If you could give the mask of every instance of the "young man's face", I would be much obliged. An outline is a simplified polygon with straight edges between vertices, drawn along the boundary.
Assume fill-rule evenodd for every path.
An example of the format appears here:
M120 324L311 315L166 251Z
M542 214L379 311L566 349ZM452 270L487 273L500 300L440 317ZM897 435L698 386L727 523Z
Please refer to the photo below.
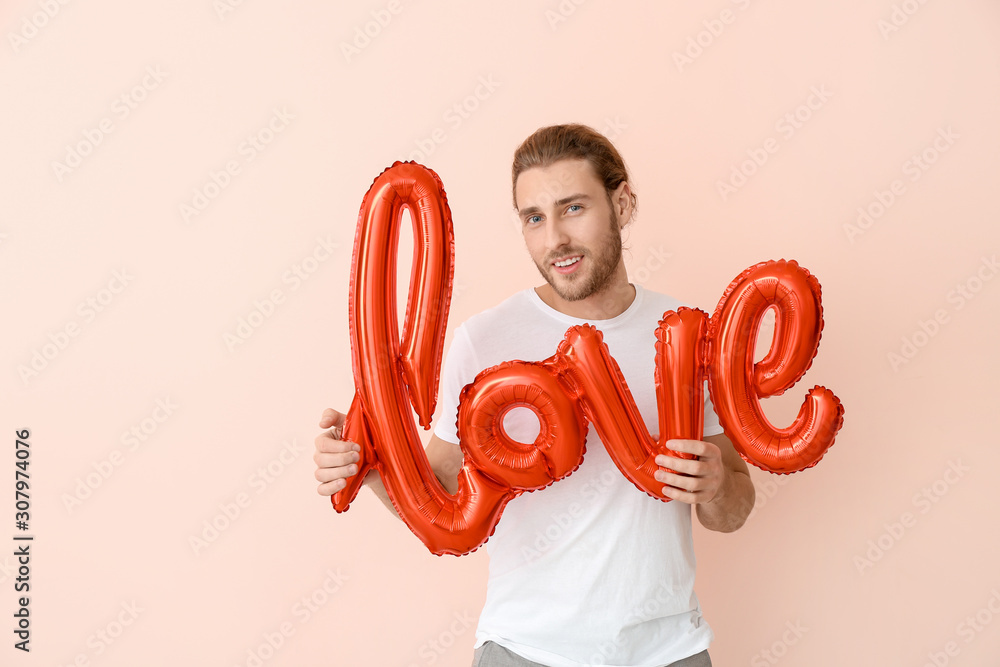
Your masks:
M618 271L624 276L619 219L609 203L605 188L588 161L581 159L565 159L547 166L530 168L518 176L515 189L518 212L524 238L530 255L539 271L559 297L567 301L579 301L600 293L610 286Z

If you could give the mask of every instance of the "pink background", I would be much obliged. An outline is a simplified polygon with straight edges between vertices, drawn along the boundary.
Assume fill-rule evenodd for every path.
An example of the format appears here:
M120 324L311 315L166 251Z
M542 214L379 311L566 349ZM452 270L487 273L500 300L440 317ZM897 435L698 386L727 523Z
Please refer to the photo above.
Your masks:
M766 409L785 424L810 386L830 386L846 406L845 426L826 458L814 469L785 478L753 470L759 505L745 527L731 536L697 530L698 594L715 635L715 665L806 665L994 665L1000 652L1000 573L997 569L997 355L1000 138L1000 5L989 0L705 3L515 2L163 2L12 0L0 6L2 118L0 288L3 332L1 542L13 545L13 431L31 428L32 653L13 650L14 546L0 547L1 663L43 665L256 665L468 666L485 585L487 555L436 558L366 490L341 517L316 493L311 452L322 408L347 410L353 391L346 315L352 243L360 200L377 173L397 159L418 159L442 176L454 216L457 252L451 325L538 281L511 215L509 163L517 143L541 125L581 121L608 133L626 157L640 201L628 259L632 280L712 310L730 280L756 261L793 257L820 278L826 323L818 356L802 382ZM725 199L717 185L767 145L773 152ZM278 292L247 340L227 345L243 319ZM197 191L211 195L203 211L184 217ZM72 149L84 154L69 170L56 167ZM874 214L856 230L859 206Z

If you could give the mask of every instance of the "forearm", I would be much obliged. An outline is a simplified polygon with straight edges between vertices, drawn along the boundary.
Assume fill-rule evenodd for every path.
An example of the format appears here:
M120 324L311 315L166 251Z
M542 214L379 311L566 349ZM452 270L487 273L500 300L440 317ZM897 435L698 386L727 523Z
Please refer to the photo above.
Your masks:
M401 518L398 513L391 500L382 481L381 477L375 469L369 471L365 478L364 483L383 503L394 517Z
M388 494L381 477L376 470L370 470L365 478L364 483L382 502L393 515L400 519L399 515ZM441 479L441 475L435 474L447 492L454 495L458 491L457 482L457 474L455 480L447 479Z
M722 532L732 532L740 528L745 522L753 508L755 501L755 491L752 481L747 473L729 469L722 486L711 502L696 504L696 510L699 521L706 529Z

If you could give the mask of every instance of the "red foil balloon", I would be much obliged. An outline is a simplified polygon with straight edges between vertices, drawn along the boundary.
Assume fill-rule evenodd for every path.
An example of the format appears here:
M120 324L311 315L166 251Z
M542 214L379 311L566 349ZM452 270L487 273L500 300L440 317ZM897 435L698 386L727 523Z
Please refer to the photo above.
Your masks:
M426 429L434 411L453 275L454 249L450 211L440 179L433 171L413 162L396 162L377 177L363 200L356 233L349 305L353 366L356 394L349 411L343 437L362 446L359 470L331 500L337 512L347 511L371 468L377 470L400 517L433 553L462 555L478 548L492 533L506 503L520 492L544 486L576 469L581 458L585 431L582 415L556 377L537 366L504 365L480 373L475 390L468 388L462 421L467 437L461 441L467 462L459 474L457 495L448 494L433 473L411 415L411 404ZM404 206L410 209L416 241L407 308L400 342L396 320L395 281L399 231ZM502 430L503 413L517 404L532 408L544 423L535 444L526 446L508 439ZM511 407L492 414L498 396Z
M540 363L518 361L506 362L480 373L473 383L464 388L460 397L458 421L458 431L467 466L473 466L495 480L504 480L516 491L540 489L566 476L578 468L583 458L587 430L585 418L571 389L561 377L565 369L558 354ZM524 407L533 411L540 422L540 432L533 443L524 444L509 438L503 427L503 419L507 412L517 407Z
M815 278L795 261L766 261L747 269L730 284L719 303L710 323L710 358L709 387L714 406L724 430L742 457L751 464L774 473L791 473L814 466L832 445L837 431L842 427L844 410L838 398L826 388L817 386L809 391L796 419L786 429L772 426L762 410L758 399L780 394L797 382L810 366L817 351L823 325L820 285ZM767 310L773 307L776 312L774 341L768 355L757 364L752 363L760 324Z
M654 479L654 473L659 469L654 460L658 454L667 454L681 458L695 458L691 455L675 452L666 448L666 441L674 438L701 439L703 423L703 383L705 371L703 353L706 313L682 307L677 313L667 312L657 329L655 382L659 417L659 438L655 440L651 437L617 364L611 356L599 330L590 325L572 326L559 348L559 354L565 357L570 374L579 387L584 412L595 428L617 467L637 488L660 500L669 501L662 493L663 483Z
M660 500L669 501L662 493L663 484L653 477L658 468L654 460L660 453L688 459L694 456L669 450L664 443L671 438L702 439L704 402L702 388L706 372L704 354L707 314L683 307L677 313L667 312L657 330L655 381L659 411L659 439L652 439L620 370L603 340L601 332L589 324L570 327L554 355L539 363L518 361L506 362L477 376L476 381L462 391L458 424L463 449L468 444L466 459L495 479L509 480L516 489L538 489L566 476L581 464L586 434L585 416L594 426L619 470L639 489ZM502 430L502 417L510 408L528 406L538 415L542 430L532 446L511 441Z
M411 414L411 406L426 429L434 412L453 276L454 244L451 217L442 183L433 171L413 162L396 162L376 178L362 203L355 240L349 306L355 393L342 437L361 445L359 470L331 500L337 512L347 511L370 469L377 470L400 517L433 553L462 555L478 548L492 533L506 503L521 492L542 489L578 469L584 454L588 418L621 472L641 490L663 501L653 459L660 453L692 458L666 449L669 438L703 439L703 384L706 377L719 420L741 456L752 464L775 473L795 472L817 464L843 423L843 407L829 389L814 387L791 427L775 429L761 412L759 398L782 393L805 374L817 350L823 323L818 281L794 262L764 262L744 271L726 290L711 320L703 311L686 308L666 312L656 331L655 383L659 415L659 439L652 439L623 377L597 329L589 325L571 327L553 356L541 362L510 361L482 371L461 393L457 426L465 459L455 496L446 492L431 468ZM400 339L396 314L396 260L403 209L410 209L415 241L408 302ZM502 427L505 414L517 406L533 410L542 427L529 445L512 440ZM777 310L774 344L762 362L752 363L758 329L766 310Z

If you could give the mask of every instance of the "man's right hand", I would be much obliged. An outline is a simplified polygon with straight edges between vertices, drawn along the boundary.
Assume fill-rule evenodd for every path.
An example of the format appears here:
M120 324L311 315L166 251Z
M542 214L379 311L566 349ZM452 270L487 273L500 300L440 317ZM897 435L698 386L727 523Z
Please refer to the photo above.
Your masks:
M315 439L314 460L317 466L315 477L321 483L317 490L320 495L330 496L345 488L349 477L357 474L361 445L341 439L346 415L330 408L323 412L319 425L326 430ZM452 495L459 491L458 477L464 463L464 457L460 447L432 435L425 451L432 469L446 491ZM377 471L370 469L364 482L393 514L399 516Z
M348 478L358 473L357 463L360 459L360 445L341 439L346 415L329 408L323 412L319 425L322 429L329 429L316 437L314 459L317 466L315 477L321 483L318 488L318 494L326 496L331 496L346 487Z

